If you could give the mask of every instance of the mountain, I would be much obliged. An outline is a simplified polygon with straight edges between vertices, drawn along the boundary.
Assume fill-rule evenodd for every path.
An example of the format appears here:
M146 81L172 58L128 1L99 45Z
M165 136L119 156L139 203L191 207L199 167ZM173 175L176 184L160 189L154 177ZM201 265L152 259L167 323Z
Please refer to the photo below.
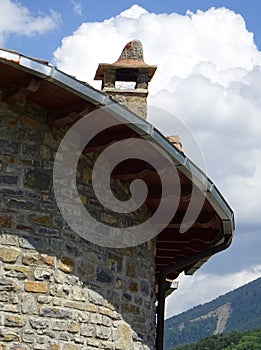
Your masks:
M225 333L216 335L199 340L197 342L184 345L177 346L175 350L204 350L208 349L215 350L261 350L261 330L251 330L253 331L248 331L240 333L233 331L229 333Z
M198 340L215 334L226 333L234 330L239 332L261 328L261 277L243 286L217 298L212 301L202 305L197 306L176 316L170 318L165 321L165 329L164 350L172 349L178 345L194 342Z

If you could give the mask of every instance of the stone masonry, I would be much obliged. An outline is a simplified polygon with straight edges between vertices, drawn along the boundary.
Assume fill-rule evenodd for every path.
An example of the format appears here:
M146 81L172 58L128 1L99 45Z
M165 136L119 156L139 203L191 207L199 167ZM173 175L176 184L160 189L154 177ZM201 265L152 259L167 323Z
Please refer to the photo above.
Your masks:
M133 40L126 44L118 60L112 64L104 64L100 63L96 72L95 77L96 80L102 80L102 91L110 96L115 100L129 109L142 118L146 120L147 114L147 97L149 92L148 88L148 84L152 78L155 72L157 67L148 65L144 61L142 43L138 40ZM128 83L135 84L131 88Z
M52 172L55 153L67 129L50 128L44 123L45 111L36 106L27 105L16 106L16 110L10 110L3 103L0 107L0 350L81 350L86 349L143 350L154 349L155 337L155 316L154 267L155 242L151 241L133 248L119 249L110 249L93 244L75 234L65 222L58 210L52 189ZM81 200L97 219L112 225L123 225L121 216L107 212L97 201L91 189L91 170L96 154L90 154L81 158L78 171L78 183ZM123 198L128 195L128 189L122 182L114 181L113 187L119 198ZM148 215L145 207L124 219L135 223Z
M145 89L137 89L133 90L129 89L122 90L114 88L104 88L103 91L104 92L111 96L114 100L125 106L139 116L145 119L146 119L147 115L147 101L148 91Z

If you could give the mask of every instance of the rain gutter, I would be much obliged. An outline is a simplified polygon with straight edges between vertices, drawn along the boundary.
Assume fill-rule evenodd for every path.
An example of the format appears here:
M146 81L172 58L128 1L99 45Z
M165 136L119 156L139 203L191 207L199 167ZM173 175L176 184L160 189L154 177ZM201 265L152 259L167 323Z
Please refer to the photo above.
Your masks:
M195 264L196 262L211 256L228 248L232 241L232 235L225 235L221 243L198 253L185 259L179 261L168 265L164 268L162 270L159 277L158 282L158 294L157 317L156 344L156 350L163 350L164 336L164 323L165 303L165 299L166 279L167 275L171 272L178 271L188 266Z
M21 70L26 71L29 73L51 82L54 84L59 86L96 105L105 105L109 102L107 102L110 98L103 93L88 85L74 78L70 75L64 73L52 65L44 63L33 58L18 54L17 52L1 49L0 50L0 59L6 62L5 63L15 67L19 66Z

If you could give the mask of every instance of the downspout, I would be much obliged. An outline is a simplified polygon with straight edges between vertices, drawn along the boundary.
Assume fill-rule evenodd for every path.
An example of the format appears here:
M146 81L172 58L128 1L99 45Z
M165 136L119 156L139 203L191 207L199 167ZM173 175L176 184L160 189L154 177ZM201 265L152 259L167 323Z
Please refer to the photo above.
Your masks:
M156 350L163 350L164 323L165 299L166 278L169 273L173 271L177 271L193 264L200 260L201 260L224 250L229 247L232 241L232 235L225 235L223 243L210 248L199 253L177 262L167 265L160 273L158 281L158 294L157 317L157 322L156 345Z

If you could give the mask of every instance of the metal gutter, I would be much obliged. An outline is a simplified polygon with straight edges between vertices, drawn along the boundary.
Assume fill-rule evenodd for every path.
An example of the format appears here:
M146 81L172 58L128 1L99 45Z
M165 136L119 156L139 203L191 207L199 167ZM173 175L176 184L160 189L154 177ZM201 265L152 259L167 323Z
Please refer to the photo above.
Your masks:
M158 294L157 317L157 322L156 345L156 350L163 350L164 336L164 323L165 301L166 278L169 273L173 271L177 271L188 266L193 264L200 260L202 260L211 256L228 248L232 241L232 235L226 235L221 243L217 245L199 253L177 262L169 265L164 268L161 272L158 281Z
M211 180L190 160L183 153L178 151L155 127L103 93L88 85L76 79L69 75L62 72L52 65L40 62L35 59L10 51L4 49L0 49L0 60L2 60L7 64L11 65L39 77L65 89L90 102L98 106L103 106L107 108L108 112L120 121L124 120L124 122L130 123L132 128L141 136L148 139L163 148L171 157L174 163L179 169L184 174L193 181L198 188L206 191L206 197L218 214L222 221L225 234L233 234L234 226L234 221L233 212Z
M34 59L11 51L0 49L0 57L5 63L16 67L19 66L21 70L27 71L29 73L42 78L46 80L50 81L59 86L75 94L96 105L106 105L110 98L101 92L90 86L76 79L69 75L64 73L53 66L49 64L45 64Z

